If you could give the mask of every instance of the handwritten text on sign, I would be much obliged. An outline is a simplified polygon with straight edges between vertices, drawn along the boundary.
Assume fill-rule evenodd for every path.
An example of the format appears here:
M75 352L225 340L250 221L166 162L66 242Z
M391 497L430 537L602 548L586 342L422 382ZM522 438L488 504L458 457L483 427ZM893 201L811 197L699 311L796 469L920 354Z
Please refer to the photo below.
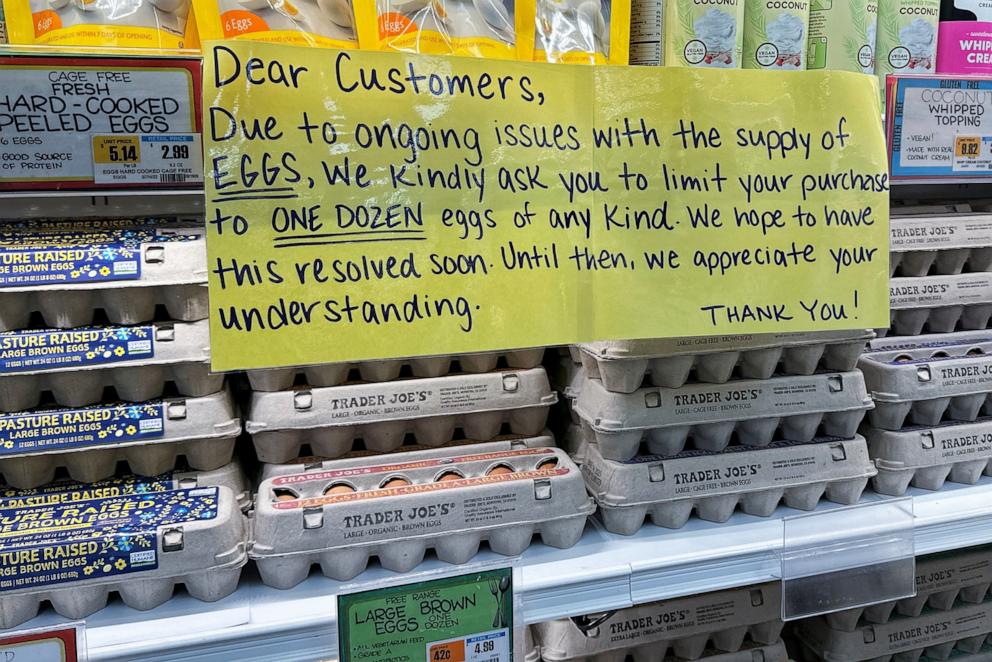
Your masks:
M888 227L886 152L876 104L872 77L841 73L790 73L563 66L363 52L330 52L247 43L215 43L207 50L204 100L213 359L216 370L488 350L604 339L871 327L887 325Z

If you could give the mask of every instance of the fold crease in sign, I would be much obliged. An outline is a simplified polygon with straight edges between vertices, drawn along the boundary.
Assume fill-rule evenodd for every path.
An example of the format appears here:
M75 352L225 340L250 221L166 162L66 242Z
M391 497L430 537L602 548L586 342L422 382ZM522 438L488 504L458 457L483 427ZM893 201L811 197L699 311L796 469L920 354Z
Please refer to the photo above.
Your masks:
M888 181L885 143L878 117L877 85L871 76L838 72L791 73L566 66L390 53L317 51L268 44L219 42L208 45L204 75L204 130L213 368L222 370L472 352L611 339L867 328L888 325Z

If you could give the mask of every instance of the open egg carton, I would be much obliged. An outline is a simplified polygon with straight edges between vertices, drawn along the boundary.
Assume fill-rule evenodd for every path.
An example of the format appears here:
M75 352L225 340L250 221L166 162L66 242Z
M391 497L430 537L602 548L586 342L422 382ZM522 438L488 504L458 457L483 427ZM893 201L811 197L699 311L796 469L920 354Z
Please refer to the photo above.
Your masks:
M456 439L437 447L432 447L419 444L407 444L391 451L379 452L363 450L353 451L339 458L331 458L316 456L302 456L281 464L261 464L259 482L278 476L297 474L310 471L320 471L326 462L336 459L369 458L378 457L381 461L390 455L439 449L461 449L463 453L474 452L474 448L483 447L488 450L509 450L525 448L547 448L556 446L555 439L550 430L544 430L541 434L533 436L506 434L497 436L487 442L473 439Z
M986 209L976 211L966 204L931 207L892 207L890 221L890 276L921 277L929 274L942 275L992 271L992 214Z
M738 506L747 514L768 517L783 500L786 506L806 510L813 510L822 497L837 503L849 505L857 502L875 471L863 436L850 439L829 438L803 442L773 442L763 447L732 446L722 451L689 450L672 457L641 456L622 462L603 459L596 444L587 444L582 465L582 471L606 529L617 534L632 535L639 530L648 516L655 525L671 528L683 527L694 509L702 520L726 522Z
M770 583L682 597L606 612L539 623L532 626L544 662L623 662L629 654L636 660L660 660L670 653L681 659L698 659L708 650L731 653L769 646L778 652L783 623L780 619L780 586ZM752 660L756 658L731 656L728 660Z
M730 381L724 384L695 383L678 388L643 387L630 394L610 392L599 380L589 379L583 385L573 408L580 418L585 439L598 444L599 453L606 459L622 461L636 457L645 441L648 455L672 456L681 453L690 441L696 450L719 451L728 447L734 434L741 445L758 447L767 445L777 438L792 441L811 441L819 432L825 436L852 438L871 403L860 371Z
M355 371L362 382L385 382L399 379L404 368L408 368L414 378L428 378L444 376L454 372L481 373L495 371L502 363L511 369L528 369L540 366L545 351L543 347L507 351L422 357L402 359L324 364L293 368L260 369L247 371L252 389L258 391L277 391L289 389L301 378L305 384L314 387L325 387L336 386L346 383Z
M890 313L891 331L898 335L918 335L926 331L930 333L948 333L958 330L974 330L987 329L992 315L992 272L928 276L891 278L890 283Z
M179 394L200 397L219 391L223 387L224 375L210 373L210 351L208 321L190 323L172 322L126 327L100 327L65 330L31 330L0 333L0 411L11 412L38 406L44 392L50 392L57 403L66 406L82 406L99 402L106 387L113 387L121 400L137 402L160 397L168 383L174 384Z
M828 662L886 662L917 661L922 655L945 661L956 651L962 653L975 653L981 650L992 631L992 601L973 604L959 602L947 610L925 609L919 616L895 616L885 623L861 623L849 631L832 628L824 616L799 621L794 631L803 658L810 661L821 660Z
M0 509L68 503L100 498L146 494L201 487L225 487L230 490L242 511L251 507L252 493L240 464L236 460L217 469L209 471L197 471L182 467L154 476L139 476L132 474L123 474L91 483L82 483L66 479L61 479L32 489L18 489L0 484Z
M863 432L868 441L870 454L878 470L878 474L873 480L873 489L880 494L902 496L910 486L928 490L938 490L948 481L961 484L976 484L982 475L992 475L992 416L980 416L973 422L948 421L932 426L907 426L898 431L865 428Z
M587 518L596 508L586 493L581 473L562 450L551 448L522 448L507 450L501 445L437 449L377 457L330 460L318 470L269 478L259 485L254 514L251 555L265 584L288 589L306 578L313 564L319 564L324 574L341 581L352 578L364 570L371 556L377 556L383 568L405 573L419 564L430 547L442 561L458 564L471 560L484 540L495 553L512 556L522 553L537 532L545 544L561 548L572 547L580 538Z
M864 346L875 334L870 330L761 334L597 342L577 345L588 378L601 380L606 390L631 394L647 381L650 385L677 388L683 386L693 374L697 382L726 383L738 368L740 377L747 379L767 379L775 375L810 375L818 370L845 371L853 369Z
M0 581L0 628L10 628L35 617L42 602L49 601L59 615L79 620L105 607L110 592L118 592L126 605L142 611L153 608L169 600L176 584L184 584L191 597L213 602L234 592L246 560L246 522L230 489L223 487L206 487L1 510L0 515L0 556L3 560L4 576Z
M6 267L0 271L0 331L27 328L34 313L39 313L47 327L70 328L92 324L96 310L102 309L113 325L133 325L154 319L156 305L164 306L170 319L185 321L203 320L208 316L205 232L201 223L180 222L100 221L4 225L0 230L0 263Z
M302 445L308 445L312 455L335 458L354 450L356 440L361 439L367 450L382 452L401 448L407 434L412 434L418 444L435 447L451 441L459 428L468 438L486 441L500 434L505 423L513 434L539 435L545 427L549 409L557 400L543 367L522 370L507 370L476 374L456 374L433 378L409 379L378 383L353 383L329 387L300 387L292 390L271 392L253 392L245 428L252 436L259 460L268 463L283 463L299 456Z
M987 398L992 389L992 333L961 333L901 339L896 342L874 343L858 362L875 404L875 409L869 413L870 424L877 428L896 431L908 424L934 426L946 418L962 422L975 421L985 407Z
M923 556L916 559L915 578L916 596L880 603L866 607L844 610L825 615L825 620L831 629L852 632L862 623L884 624L897 617L919 617L925 609L947 611L957 603L979 604L986 599L992 586L992 547L985 546Z
M190 467L199 471L215 470L231 462L236 439L242 429L231 395L224 390L203 397L172 397L140 403L111 403L78 408L44 407L25 412L0 414L0 473L7 484L20 489L37 487L54 480L58 468L65 467L72 479L82 482L92 482L113 476L119 462L124 461L134 473L151 477L175 469L178 456L183 456Z

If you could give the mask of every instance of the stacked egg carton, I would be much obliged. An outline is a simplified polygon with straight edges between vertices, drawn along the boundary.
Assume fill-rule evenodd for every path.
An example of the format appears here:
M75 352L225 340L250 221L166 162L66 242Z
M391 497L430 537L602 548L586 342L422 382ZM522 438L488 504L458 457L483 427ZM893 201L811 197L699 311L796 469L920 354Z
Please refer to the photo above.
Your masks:
M704 659L713 662L786 662L788 658L780 636L783 626L780 616L780 587L772 583L670 599L613 611L551 621L531 626L542 659L546 662L622 662L630 656L634 660Z
M242 428L222 375L210 375L204 232L200 224L171 220L90 220L83 222L29 222L0 226L0 553L11 570L0 583L0 628L30 619L46 599L63 615L78 619L102 607L110 591L118 591L127 604L146 610L168 599L176 583L185 583L193 596L214 601L233 591L247 558L245 521L241 512L249 498L239 467L232 462L235 440ZM115 475L119 461L128 463L129 474ZM129 517L107 516L128 511ZM60 472L69 476L52 482ZM167 321L156 315L164 309ZM68 518L73 527L60 526Z
M992 551L987 546L917 558L916 573L916 596L908 598L816 617L798 622L792 631L802 659L841 662L904 660L933 659L992 659L981 655L992 634Z
M845 505L857 501L874 470L868 458L865 440L855 432L871 405L861 373L853 368L872 331L858 331L711 337L590 343L578 346L584 373L574 405L585 443L582 468L607 530L628 535L638 530L648 516L657 525L673 528L683 527L693 510L704 520L725 522L739 505L747 513L768 517L782 500L787 506L812 510L822 496Z
M874 340L859 363L876 405L863 432L869 442L869 451L878 469L873 489L885 495L903 495L910 485L936 491L947 481L971 484L992 470L992 420L984 404L992 388L992 359L985 355L992 350L992 330L986 330L992 305L992 288L982 284L992 278L992 214L960 206L895 209L891 222L892 308L892 335Z
M265 583L287 589L305 578L313 565L319 565L325 575L339 579L355 577L374 556L387 569L405 573L419 564L430 549L443 561L457 564L469 561L484 541L497 554L521 554L536 533L548 545L567 548L579 541L587 516L594 510L577 467L546 430L548 412L558 399L541 364L544 348L505 352L315 366L310 368L248 371L253 390L246 426L263 466L254 515L252 553Z

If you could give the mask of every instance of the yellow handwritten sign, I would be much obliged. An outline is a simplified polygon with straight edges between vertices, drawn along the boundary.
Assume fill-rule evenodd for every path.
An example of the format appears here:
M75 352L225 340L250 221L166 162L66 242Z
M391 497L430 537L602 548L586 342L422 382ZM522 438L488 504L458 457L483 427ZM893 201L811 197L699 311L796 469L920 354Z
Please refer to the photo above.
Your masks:
M253 43L213 42L205 52L204 99L213 366L220 370L490 350L609 339L876 327L888 325L888 184L885 149L873 77L846 73L788 73L620 67L583 67L367 52L337 52Z

